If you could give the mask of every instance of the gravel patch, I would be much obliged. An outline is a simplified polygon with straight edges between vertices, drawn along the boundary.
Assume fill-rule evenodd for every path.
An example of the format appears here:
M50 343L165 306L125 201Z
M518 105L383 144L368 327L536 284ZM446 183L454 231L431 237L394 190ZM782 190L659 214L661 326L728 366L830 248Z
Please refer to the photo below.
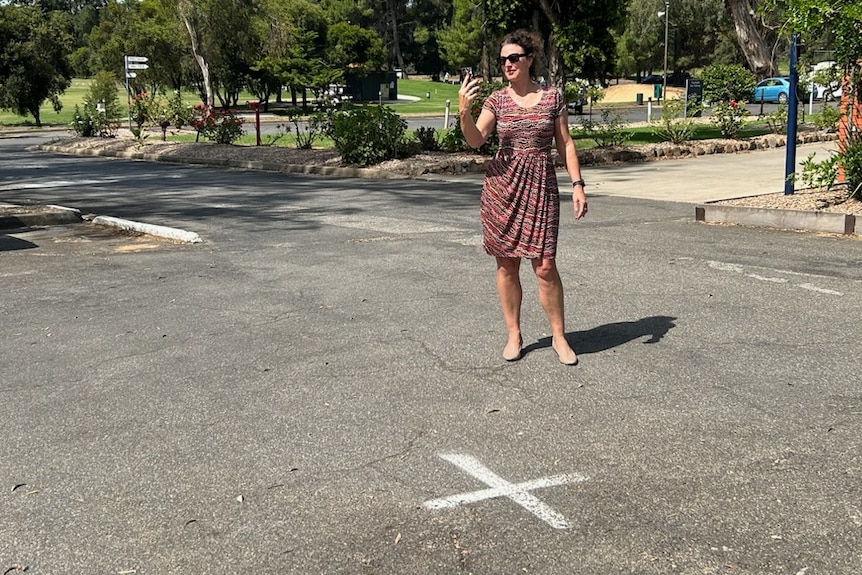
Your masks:
M715 202L714 204L722 205L805 211L817 211L833 213L842 213L862 217L862 200L854 198L849 198L849 189L845 184L830 190L823 190L811 189L798 191L793 194L774 193Z

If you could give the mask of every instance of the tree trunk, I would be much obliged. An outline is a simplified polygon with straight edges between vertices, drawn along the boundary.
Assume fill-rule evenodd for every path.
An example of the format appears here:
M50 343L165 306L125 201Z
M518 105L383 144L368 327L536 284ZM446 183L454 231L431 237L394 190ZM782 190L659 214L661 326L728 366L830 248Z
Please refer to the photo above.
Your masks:
M756 12L756 0L725 0L725 7L734 25L740 47L750 67L758 80L778 74L769 42L772 31L763 24Z
M398 28L397 9L397 4L395 0L387 0L386 4L389 12L389 18L391 23L393 39L393 51L398 67L402 72L403 78L407 78L407 73L403 57L400 46L400 37Z
M179 7L180 16L189 34L191 42L193 55L201 70L203 79L203 84L206 94L206 104L209 108L214 106L214 98L208 63L205 55L201 53L199 43L198 32L189 13L196 9L188 3L179 2Z
M545 52L547 59L547 71L548 73L547 84L562 87L565 82L564 74L565 68L562 54L557 47L553 31L549 35ZM557 11L561 8L556 4L552 5L548 0L539 0L538 4L542 12L550 23L552 30L559 26L561 22L560 15Z
M43 126L42 125L40 117L40 111L39 107L34 107L29 110L33 117L37 128L41 128Z

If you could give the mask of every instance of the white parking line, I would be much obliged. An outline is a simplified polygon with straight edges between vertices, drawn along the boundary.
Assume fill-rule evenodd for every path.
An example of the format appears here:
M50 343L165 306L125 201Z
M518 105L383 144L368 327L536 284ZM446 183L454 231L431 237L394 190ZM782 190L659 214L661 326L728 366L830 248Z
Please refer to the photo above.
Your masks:
M812 284L804 283L806 284L798 284L798 287L819 293L830 295L842 296L845 295L841 292L824 288L821 288Z
M745 276L759 281L780 284L785 284L825 295L844 296L843 292L821 287L811 283L792 283L790 279L781 277L762 275L758 273L746 273L746 269L752 269L776 274L819 279L830 280L837 279L829 276L784 270L780 270L755 266L745 266L738 264L716 261L706 261L707 265L711 268L716 270L740 274L744 274Z
M568 529L570 525L565 517L528 492L536 489L586 481L588 477L578 474L561 474L514 484L502 478L483 465L475 458L469 455L451 454L441 454L440 457L450 462L490 487L489 489L463 493L427 501L423 504L426 509L447 509L492 498L505 497L526 509L556 529Z

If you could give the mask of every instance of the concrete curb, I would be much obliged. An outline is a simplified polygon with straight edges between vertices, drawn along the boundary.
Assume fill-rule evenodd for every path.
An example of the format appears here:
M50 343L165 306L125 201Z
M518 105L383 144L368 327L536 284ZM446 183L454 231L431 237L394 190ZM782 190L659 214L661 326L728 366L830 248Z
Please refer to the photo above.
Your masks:
M52 211L37 213L23 213L4 216L0 216L0 229L4 230L43 226L74 224L81 223L83 218L79 210L62 206L52 205L44 206Z
M198 234L180 229L128 220L106 216L97 216L92 221L93 224L114 227L125 230L128 230L164 238L187 243L201 243L202 240Z
M811 211L785 210L709 204L695 205L695 220L707 223L727 223L771 228L819 232L846 235L862 235L862 219L857 220L855 216L847 214Z

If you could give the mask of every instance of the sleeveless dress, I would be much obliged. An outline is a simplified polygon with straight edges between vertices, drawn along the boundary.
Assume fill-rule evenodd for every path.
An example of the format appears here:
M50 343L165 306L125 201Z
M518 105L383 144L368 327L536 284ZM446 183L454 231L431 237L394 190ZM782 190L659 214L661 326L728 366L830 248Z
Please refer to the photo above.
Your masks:
M501 257L542 258L554 258L556 253L560 204L556 174L551 153L554 136L554 124L559 115L566 112L565 100L558 88L543 88L539 102L534 107L524 108L514 101L505 89L493 92L486 100L483 107L494 113L500 144L498 152L487 168L481 196L481 216L484 249L489 255Z

